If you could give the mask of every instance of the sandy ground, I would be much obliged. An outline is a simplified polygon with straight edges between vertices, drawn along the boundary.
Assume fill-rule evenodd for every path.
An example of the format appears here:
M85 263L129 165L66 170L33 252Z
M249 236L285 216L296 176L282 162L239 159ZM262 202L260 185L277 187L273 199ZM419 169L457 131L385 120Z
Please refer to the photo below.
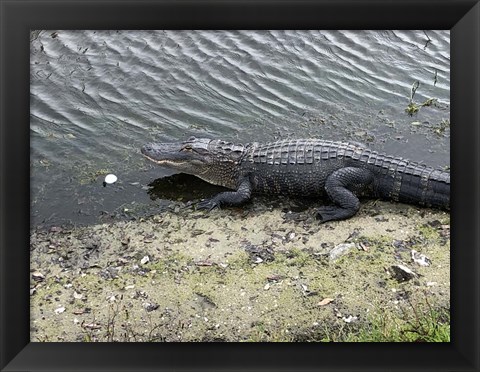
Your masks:
M335 341L361 329L368 329L376 319L391 319L395 325L405 321L405 314L426 307L450 309L450 268L449 213L380 201L367 201L356 216L350 220L320 224L314 217L314 207L298 212L287 212L288 208L257 200L244 207L207 212L194 210L180 203L170 211L132 221L119 221L87 227L57 227L31 230L31 341ZM402 265L414 272L409 274L395 265ZM414 261L411 250L417 252Z

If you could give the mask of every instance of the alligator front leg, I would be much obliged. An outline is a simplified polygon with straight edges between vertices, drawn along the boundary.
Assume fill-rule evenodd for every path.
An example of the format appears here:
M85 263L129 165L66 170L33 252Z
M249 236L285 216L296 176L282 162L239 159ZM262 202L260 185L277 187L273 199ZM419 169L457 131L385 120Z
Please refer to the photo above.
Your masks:
M324 206L319 208L317 214L321 222L346 219L355 215L358 211L360 206L360 202L358 198L352 191L360 192L366 190L373 181L374 177L371 171L362 168L346 167L335 171L327 177L325 185L326 192L335 205L333 206Z
M213 197L202 201L197 204L197 209L204 209L211 210L215 208L219 208L225 205L235 206L240 205L246 202L250 199L251 195L252 187L250 182L248 178L241 181L237 190L235 191L229 191L220 193Z

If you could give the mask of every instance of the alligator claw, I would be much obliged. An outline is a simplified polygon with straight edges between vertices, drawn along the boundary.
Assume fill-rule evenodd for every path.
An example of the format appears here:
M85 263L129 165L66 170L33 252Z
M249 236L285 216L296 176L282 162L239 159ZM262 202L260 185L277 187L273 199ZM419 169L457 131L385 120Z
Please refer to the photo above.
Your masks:
M216 208L220 208L220 203L212 199L207 199L200 202L196 205L196 209L204 209L210 211Z
M319 221L320 219L320 223L324 223L328 221L335 220L337 219L339 208L334 206L325 206L318 208L316 216Z

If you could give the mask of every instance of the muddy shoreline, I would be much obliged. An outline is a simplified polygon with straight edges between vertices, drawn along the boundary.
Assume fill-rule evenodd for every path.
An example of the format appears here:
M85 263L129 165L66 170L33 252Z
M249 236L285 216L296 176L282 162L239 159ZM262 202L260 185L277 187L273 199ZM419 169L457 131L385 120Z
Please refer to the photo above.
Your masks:
M450 312L450 266L449 213L380 201L367 201L356 216L348 220L321 224L314 218L314 207L298 212L259 200L243 208L225 209L208 213L182 207L132 221L116 221L92 226L37 228L31 230L31 340L43 342L58 341L319 341L356 341L358 335L370 332L381 323L387 341L399 341L395 333L433 311Z

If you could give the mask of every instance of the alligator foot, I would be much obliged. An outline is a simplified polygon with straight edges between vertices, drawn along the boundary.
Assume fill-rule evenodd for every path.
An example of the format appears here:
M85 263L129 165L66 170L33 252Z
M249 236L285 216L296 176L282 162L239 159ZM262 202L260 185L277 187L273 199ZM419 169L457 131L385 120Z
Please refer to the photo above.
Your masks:
M318 208L316 216L320 223L324 223L328 221L346 219L352 216L356 213L356 209L347 209L335 206L323 206Z
M201 209L210 211L216 208L220 208L220 202L214 197L215 198L206 199L200 202L196 205L196 209Z
M229 191L220 193L213 197L202 201L197 204L197 209L206 209L210 211L215 208L219 208L223 206L237 206L245 203L250 199L251 191L251 185L249 179L245 178L240 183L238 189L235 191Z

